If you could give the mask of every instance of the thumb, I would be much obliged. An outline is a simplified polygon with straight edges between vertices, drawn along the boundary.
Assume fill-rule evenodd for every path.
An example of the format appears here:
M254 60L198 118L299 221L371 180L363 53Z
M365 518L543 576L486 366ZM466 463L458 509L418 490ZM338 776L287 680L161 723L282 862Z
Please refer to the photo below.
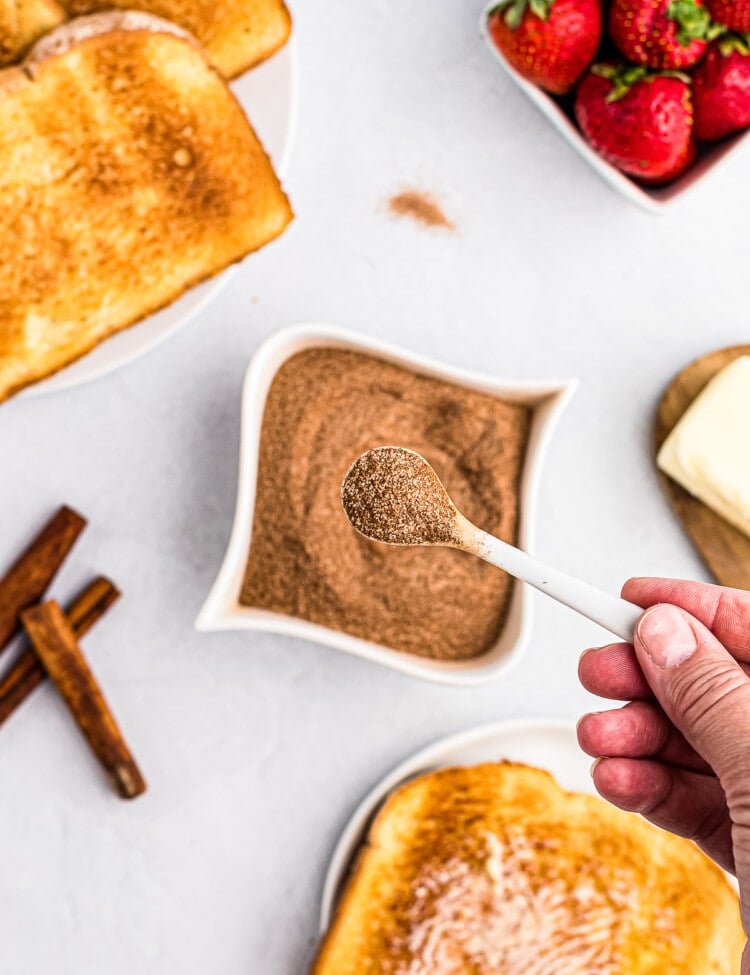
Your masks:
M639 662L647 680L664 711L693 747L712 767L722 784L730 809L747 804L742 800L750 794L750 681L737 662L704 625L680 608L666 603L651 608L641 617L636 627L634 645Z

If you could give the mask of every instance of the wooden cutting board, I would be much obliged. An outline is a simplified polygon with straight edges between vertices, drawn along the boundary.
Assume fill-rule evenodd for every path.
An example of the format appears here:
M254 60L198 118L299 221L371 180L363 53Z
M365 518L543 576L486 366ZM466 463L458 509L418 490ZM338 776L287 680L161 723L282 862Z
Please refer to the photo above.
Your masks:
M731 587L750 589L750 539L688 493L671 479L659 473L668 498L698 550L720 584ZM750 344L719 350L704 356L692 363L676 376L666 390L658 406L654 434L655 454L688 407L714 375L735 359L743 355L750 355Z

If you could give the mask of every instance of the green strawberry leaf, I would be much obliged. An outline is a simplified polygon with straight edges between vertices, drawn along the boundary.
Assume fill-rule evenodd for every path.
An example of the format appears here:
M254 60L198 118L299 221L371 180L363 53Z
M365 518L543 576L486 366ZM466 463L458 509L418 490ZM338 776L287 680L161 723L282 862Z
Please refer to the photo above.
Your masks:
M715 26L712 22L710 15L706 8L697 5L694 0L672 0L667 9L667 16L678 24L677 39L682 46L687 47L695 40L709 40L709 34Z
M606 98L607 103L617 101L624 97L633 85L647 77L649 73L646 67L630 65L594 64L591 69L592 73L612 81L612 87Z
M549 15L551 4L548 0L529 0L529 6L533 14L543 21L546 21Z
M722 55L726 57L733 53L739 53L746 56L750 53L750 34L730 33L725 33L722 37L719 43L719 49Z
M632 87L642 81L648 82L658 77L664 77L675 78L687 84L690 80L689 76L682 72L673 70L651 71L646 67L629 64L615 64L602 63L593 65L591 69L592 73L611 81L612 87L605 99L607 103L615 102L625 97Z
M719 37L724 35L728 32L728 28L724 25L717 22L712 22L709 27L706 34L706 40L711 41Z
M505 15L505 19L506 23L511 30L516 30L522 22L526 7L526 0L514 0L509 7Z
M501 0L489 10L488 17L491 17L498 13L505 12L504 20L511 30L516 30L521 24L527 9L540 20L547 21L555 0Z
M592 65L591 70L592 73L598 76L610 79L614 78L620 69L615 64L600 63Z

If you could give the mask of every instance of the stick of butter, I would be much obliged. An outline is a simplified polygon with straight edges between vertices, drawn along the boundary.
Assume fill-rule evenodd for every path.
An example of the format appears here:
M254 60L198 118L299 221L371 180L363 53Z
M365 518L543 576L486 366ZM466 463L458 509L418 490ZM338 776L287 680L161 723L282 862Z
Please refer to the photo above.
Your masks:
M665 441L658 455L657 464L661 470L739 530L750 536L750 356L742 356L721 370L706 386L690 406Z

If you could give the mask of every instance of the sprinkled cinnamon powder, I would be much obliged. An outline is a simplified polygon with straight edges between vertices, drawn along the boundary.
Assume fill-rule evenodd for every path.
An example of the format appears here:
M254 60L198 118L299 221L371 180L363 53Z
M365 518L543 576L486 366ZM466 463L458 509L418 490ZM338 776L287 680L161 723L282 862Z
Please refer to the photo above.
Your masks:
M627 873L606 878L606 884L596 875L598 863L585 864L579 884L573 886L565 872L565 851L559 849L559 839L541 840L527 835L523 829L510 829L503 837L488 832L477 842L483 855L475 862L456 856L441 862L425 864L413 883L408 910L408 929L389 943L381 970L384 975L457 975L465 973L516 975L582 975L620 975L625 963L621 948L628 910L635 916L639 899Z
M437 199L431 194L411 189L407 189L391 197L388 202L388 208L392 215L399 217L407 217L424 226L432 228L443 228L451 231L455 230L455 225L446 215Z
M434 470L419 454L401 447L385 446L364 453L355 462L347 473L341 492L343 506L350 521L360 533L373 540L396 545L452 545L460 541L456 527L456 510Z

